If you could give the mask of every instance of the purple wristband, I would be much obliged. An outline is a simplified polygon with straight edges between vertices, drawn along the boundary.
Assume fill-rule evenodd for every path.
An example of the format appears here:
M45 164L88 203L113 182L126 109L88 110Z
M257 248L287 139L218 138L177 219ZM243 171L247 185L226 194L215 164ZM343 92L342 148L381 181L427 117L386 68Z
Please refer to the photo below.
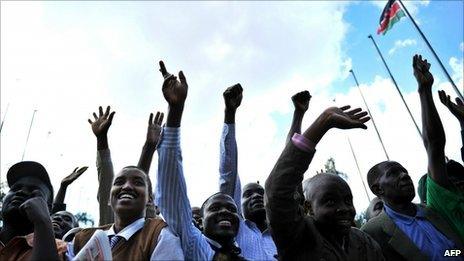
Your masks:
M295 133L292 138L292 141L295 146L300 149L307 152L311 152L315 150L315 146L314 142L311 141L302 135Z

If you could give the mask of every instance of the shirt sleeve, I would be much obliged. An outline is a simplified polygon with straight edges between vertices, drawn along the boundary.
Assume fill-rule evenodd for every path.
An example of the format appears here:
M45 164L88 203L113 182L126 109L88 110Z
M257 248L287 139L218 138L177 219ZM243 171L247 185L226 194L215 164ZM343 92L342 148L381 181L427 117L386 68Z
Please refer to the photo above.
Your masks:
M307 228L307 223L304 219L304 214L299 203L295 198L297 188L303 180L303 176L309 165L315 153L315 148L307 148L312 150L307 152L298 148L293 140L288 142L285 149L280 156L266 181L265 188L265 203L266 211L275 244L279 250L284 252L293 251L292 249L303 247L302 244L315 245L318 236L313 227Z
M97 168L99 185L98 190L97 199L99 203L99 213L100 211L99 225L109 224L114 222L114 217L113 212L110 205L109 206L110 193L114 176L113 163L112 165L110 150L106 149L104 150L98 150L96 164Z
M461 130L461 137L463 145L461 148L461 158L464 163L464 130Z
M183 172L182 154L180 144L180 128L175 128L165 127L161 139L158 149L159 160L157 179L157 193L156 202L166 222L174 234L179 237L185 258L189 260L212 260L214 253L206 240L200 231L192 224L192 217L191 208L187 194L187 190Z
M155 260L184 260L184 256L179 238L174 235L170 230L169 227L164 227L161 231L160 235L158 237L158 241L156 246L151 256L150 260L154 261Z
M440 215L452 226L453 226L460 236L462 238L464 238L464 196L460 193L456 191L449 190L441 186L435 182L431 178L427 177L427 206L436 212Z
M238 175L237 160L237 154L238 156L235 134L235 124L224 124L220 144L220 164L219 169L220 177L219 182L220 192L221 192L230 196L233 198L237 206L237 211L241 217L241 186L240 179Z

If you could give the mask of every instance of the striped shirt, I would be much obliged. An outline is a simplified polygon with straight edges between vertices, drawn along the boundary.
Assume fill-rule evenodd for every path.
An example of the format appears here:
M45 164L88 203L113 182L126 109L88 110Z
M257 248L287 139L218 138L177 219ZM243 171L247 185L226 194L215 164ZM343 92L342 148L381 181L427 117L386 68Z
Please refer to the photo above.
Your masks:
M263 232L261 232L254 222L247 220L242 217L241 202L241 185L238 173L237 162L238 155L235 134L235 124L224 124L220 144L220 177L219 181L220 191L231 196L236 203L240 218L240 225L236 240L242 251L243 256L247 259L252 260L275 260L274 254L275 256L277 253L277 249L268 229Z
M166 222L174 233L180 238L185 260L212 260L215 253L209 244L205 236L192 224L192 216L190 203L187 194L187 190L183 172L182 155L180 145L180 128L175 128L165 127L161 139L158 149L158 155L159 165L158 163L157 192L156 203L160 210Z

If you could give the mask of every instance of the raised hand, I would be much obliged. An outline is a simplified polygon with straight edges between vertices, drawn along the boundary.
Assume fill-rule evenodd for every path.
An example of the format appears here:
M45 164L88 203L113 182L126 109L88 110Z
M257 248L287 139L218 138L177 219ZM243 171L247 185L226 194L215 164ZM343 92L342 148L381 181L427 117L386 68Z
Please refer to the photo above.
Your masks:
M368 113L364 111L363 112L361 108L357 108L349 111L347 110L352 107L348 105L339 108L337 107L332 107L325 110L323 114L325 114L327 118L327 123L329 128L350 129L354 128L358 128L367 129L366 122L370 120Z
M49 220L47 221L51 222L50 219L49 209L47 203L42 196L37 195L36 197L31 198L27 200L22 204L20 206L20 210L24 212L30 221L34 224L40 223ZM36 192L39 193L41 192Z
M242 93L243 89L240 84L236 84L226 89L223 94L226 110L235 111L240 105L243 97Z
M114 111L110 113L110 106L107 106L105 113L103 113L103 110L101 106L99 108L99 113L98 118L96 113L93 113L94 119L93 123L92 120L88 119L88 121L91 125L92 130L95 135L98 139L98 137L106 136L111 125L115 113Z
M429 70L431 65L426 61L428 60L423 60L421 55L420 55L415 54L413 58L413 63L414 75L419 85L419 90L425 89L423 88L429 89L432 87L434 80L433 76L430 72Z
M439 90L439 96L440 100L459 121L461 125L461 128L464 128L464 103L459 97L455 98L456 103L453 103L449 95L447 95L445 91L441 90L440 92Z
M72 173L67 176L61 181L61 185L63 186L67 186L71 184L72 183L84 173L88 168L89 167L85 166L80 168L77 167L74 169Z
M352 107L348 105L349 106L337 107L331 107L325 110L316 120L305 132L303 135L308 139L317 144L327 131L332 128L345 129L349 129L358 128L367 129L366 122L370 120L368 113L359 108L348 110Z
M164 81L162 87L162 91L164 96L166 100L170 106L183 106L184 103L187 96L188 89L188 85L185 77L182 71L179 72L179 77L180 81L172 74L168 73L165 66L163 61L159 62L160 67L160 71L164 77Z
M158 143L160 138L162 127L163 120L164 116L164 114L165 113L157 112L155 117L153 121L153 113L151 113L149 118L148 125L147 136L146 143L156 146Z
M295 108L295 111L306 112L308 108L310 99L312 97L308 91L302 91L292 96L292 98L291 98Z

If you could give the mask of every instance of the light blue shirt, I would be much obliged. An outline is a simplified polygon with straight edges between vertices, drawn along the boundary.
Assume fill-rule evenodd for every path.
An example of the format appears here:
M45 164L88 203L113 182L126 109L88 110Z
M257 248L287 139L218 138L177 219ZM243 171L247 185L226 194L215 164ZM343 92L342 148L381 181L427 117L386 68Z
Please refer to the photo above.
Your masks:
M175 128L165 127L161 139L158 149L158 159L159 163L158 168L156 205L158 206L166 222L175 234L180 237L181 245L186 260L212 260L215 253L209 244L205 236L192 224L192 217L191 208L187 194L187 190L183 172L182 155L180 145L180 128Z
M237 160L238 156L235 134L235 124L224 124L220 144L220 177L219 181L220 191L231 196L236 203L240 218L240 225L236 240L242 251L244 257L251 260L276 260L274 256L277 255L277 250L274 242L268 230L261 232L254 222L247 220L242 217L241 202L241 183L238 173Z
M158 241L156 246L151 256L150 260L184 260L184 257L180 242L180 239L173 234L168 227L164 227L161 231L158 237ZM138 231L143 228L145 222L145 218L140 218L132 223L116 234L114 230L114 223L107 232L108 237L116 235L123 237L127 241ZM74 251L73 243L68 243L68 250L67 255L68 259L74 258Z
M420 206L416 205L416 216L409 216L396 212L385 204L384 207L386 213L393 221L421 251L430 257L430 260L443 260L445 251L451 249L457 249L454 243L446 238L441 232L434 227L432 223L425 218L424 210ZM449 260L454 260L453 258L449 257Z

